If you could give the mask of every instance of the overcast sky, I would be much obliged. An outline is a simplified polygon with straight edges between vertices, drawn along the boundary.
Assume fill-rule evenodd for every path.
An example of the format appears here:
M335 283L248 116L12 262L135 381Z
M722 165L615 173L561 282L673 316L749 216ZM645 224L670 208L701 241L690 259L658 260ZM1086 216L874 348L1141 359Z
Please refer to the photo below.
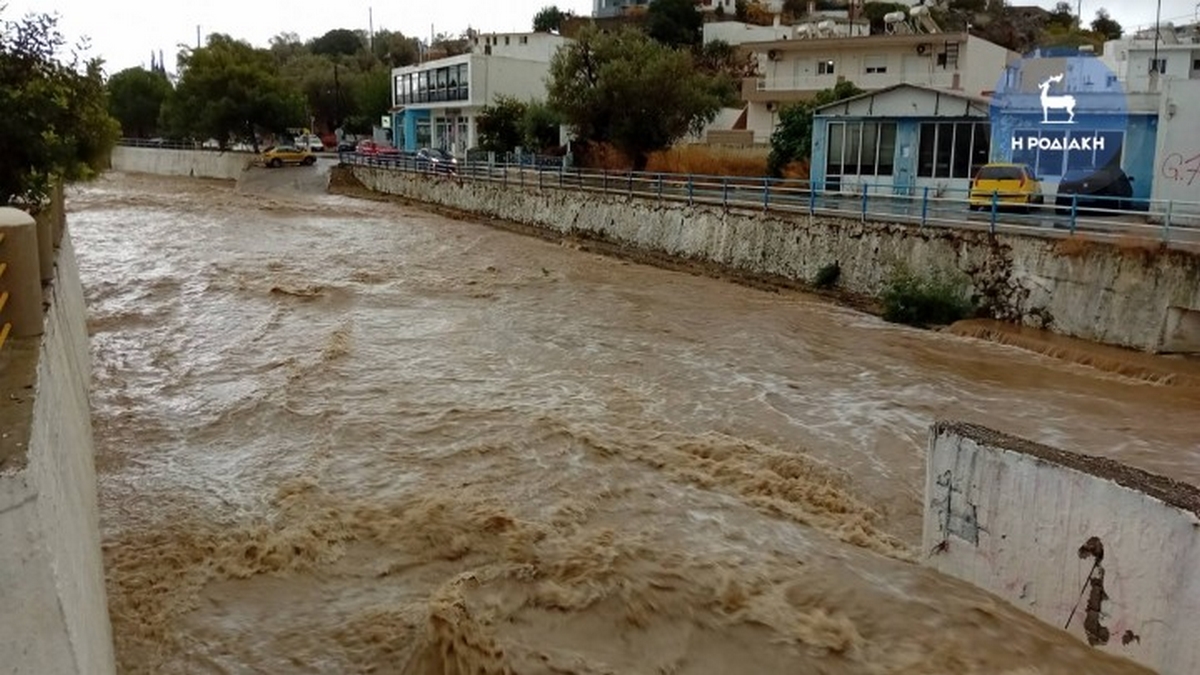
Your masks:
M8 4L0 18L13 19L30 12L58 13L62 31L71 42L86 35L92 41L90 54L105 58L109 74L130 66L148 66L151 50L163 50L168 69L174 69L174 56L180 43L195 45L197 24L203 34L223 32L258 46L267 46L269 38L282 32L293 32L308 40L335 28L367 29L371 14L376 29L398 30L407 35L429 36L431 29L458 34L469 27L486 31L509 32L530 30L533 15L544 5L553 4L581 15L591 13L592 0L394 0L385 3L368 0L190 0L0 0L0 5ZM1083 13L1088 21L1103 6L1125 27L1154 24L1155 4L1146 0L1083 0ZM1197 0L1162 0L1162 21L1187 22L1197 14ZM1052 8L1054 0L1042 0L1036 4ZM1012 0L1012 4L1024 4L1024 0Z

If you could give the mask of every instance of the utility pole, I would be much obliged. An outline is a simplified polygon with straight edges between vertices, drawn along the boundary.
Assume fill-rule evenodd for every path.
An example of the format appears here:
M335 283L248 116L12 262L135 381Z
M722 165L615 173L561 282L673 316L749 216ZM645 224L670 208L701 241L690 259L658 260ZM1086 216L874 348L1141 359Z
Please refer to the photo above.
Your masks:
M201 25L198 24L196 28L196 45L197 49L201 49Z
M1160 68L1158 54L1160 38L1161 38L1161 0L1158 0L1157 4L1155 28L1155 37L1153 57L1153 63L1151 71L1155 75L1160 74ZM1156 76L1154 79L1157 80Z
M374 52L373 45L373 8L369 6L368 10L369 16L369 49L373 55Z

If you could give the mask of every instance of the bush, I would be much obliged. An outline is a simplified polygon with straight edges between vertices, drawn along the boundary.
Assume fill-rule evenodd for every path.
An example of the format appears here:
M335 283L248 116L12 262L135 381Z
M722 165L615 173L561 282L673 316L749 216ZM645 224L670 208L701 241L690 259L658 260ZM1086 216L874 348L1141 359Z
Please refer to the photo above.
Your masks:
M835 286L840 276L840 264L836 262L822 266L814 277L813 286L818 289L829 289Z
M975 314L975 305L968 293L966 280L946 273L935 272L927 276L919 276L904 267L895 271L887 283L881 298L883 306L883 318L887 321L921 327L936 325L947 325Z

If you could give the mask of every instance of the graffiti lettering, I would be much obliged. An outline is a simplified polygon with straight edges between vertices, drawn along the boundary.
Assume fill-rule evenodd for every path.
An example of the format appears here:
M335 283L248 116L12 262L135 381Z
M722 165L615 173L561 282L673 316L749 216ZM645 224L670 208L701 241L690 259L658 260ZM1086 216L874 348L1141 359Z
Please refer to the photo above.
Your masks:
M1172 153L1164 159L1162 166L1162 174L1164 178L1177 182L1183 182L1190 187L1200 175L1200 154L1185 159L1181 153Z

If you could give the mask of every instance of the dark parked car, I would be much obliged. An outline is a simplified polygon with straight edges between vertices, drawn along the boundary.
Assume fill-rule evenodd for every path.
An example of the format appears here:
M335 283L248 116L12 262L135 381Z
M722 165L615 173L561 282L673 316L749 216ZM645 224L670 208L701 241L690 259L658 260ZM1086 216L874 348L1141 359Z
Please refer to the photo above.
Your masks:
M422 148L416 154L416 164L418 169L424 171L430 171L441 173L453 174L457 172L457 159L445 150L434 148Z
M1075 171L1068 171L1059 184L1056 197L1056 209L1058 214L1069 214L1074 199L1077 209L1097 209L1123 211L1129 209L1133 194L1131 178L1119 167L1103 167L1098 169Z

